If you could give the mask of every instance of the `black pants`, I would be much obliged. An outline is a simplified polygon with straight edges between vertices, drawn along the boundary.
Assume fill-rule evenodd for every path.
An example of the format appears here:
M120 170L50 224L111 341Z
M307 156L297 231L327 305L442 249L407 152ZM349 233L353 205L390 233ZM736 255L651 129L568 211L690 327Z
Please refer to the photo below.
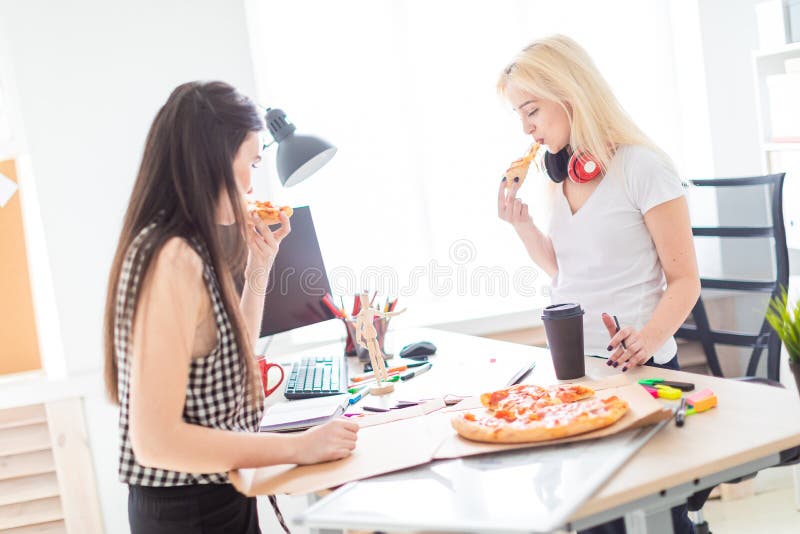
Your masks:
M671 508L671 513L674 532L677 534L695 534L694 526L688 516L688 506L685 504ZM579 531L579 534L624 534L626 530L623 517L585 530ZM665 364L656 364L652 358L644 365L674 370L680 370L677 355Z
M229 484L208 484L201 485L163 487L129 486L128 511L131 534L209 534L216 533L261 534L258 522L256 499L246 497L237 491Z

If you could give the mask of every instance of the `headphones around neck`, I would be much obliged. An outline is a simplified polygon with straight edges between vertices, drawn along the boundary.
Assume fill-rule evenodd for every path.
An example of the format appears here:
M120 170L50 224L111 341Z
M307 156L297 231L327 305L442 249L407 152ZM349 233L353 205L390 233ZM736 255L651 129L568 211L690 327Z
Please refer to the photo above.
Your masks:
M568 177L576 184L586 183L594 179L600 175L602 170L600 163L590 153L583 151L573 153L568 145L555 154L546 151L543 160L545 173L556 183L561 183Z

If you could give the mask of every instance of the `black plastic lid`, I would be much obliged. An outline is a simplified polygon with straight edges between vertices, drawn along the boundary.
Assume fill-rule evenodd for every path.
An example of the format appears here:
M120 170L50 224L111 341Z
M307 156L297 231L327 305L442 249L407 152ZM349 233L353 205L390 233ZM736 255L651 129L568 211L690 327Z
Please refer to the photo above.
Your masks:
M561 304L556 304L545 307L542 313L541 319L564 319L573 317L583 315L584 311L578 303L563 303Z

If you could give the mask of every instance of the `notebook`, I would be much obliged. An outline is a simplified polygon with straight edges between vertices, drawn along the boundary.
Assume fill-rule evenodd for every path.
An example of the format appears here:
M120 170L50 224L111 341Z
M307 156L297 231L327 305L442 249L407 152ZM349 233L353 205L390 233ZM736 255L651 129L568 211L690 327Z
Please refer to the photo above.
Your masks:
M260 423L260 432L284 432L302 430L322 424L343 414L348 404L350 394L338 395L290 401L277 404L267 407Z

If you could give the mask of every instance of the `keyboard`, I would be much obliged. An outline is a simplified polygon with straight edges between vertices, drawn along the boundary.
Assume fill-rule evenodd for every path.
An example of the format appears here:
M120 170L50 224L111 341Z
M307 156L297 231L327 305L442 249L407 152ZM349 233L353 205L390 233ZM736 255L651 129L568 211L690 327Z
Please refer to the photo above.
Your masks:
M314 357L306 357L302 361L294 362L285 387L284 396L288 399L303 399L335 395L347 392L348 382L347 362L343 355L336 356Z

